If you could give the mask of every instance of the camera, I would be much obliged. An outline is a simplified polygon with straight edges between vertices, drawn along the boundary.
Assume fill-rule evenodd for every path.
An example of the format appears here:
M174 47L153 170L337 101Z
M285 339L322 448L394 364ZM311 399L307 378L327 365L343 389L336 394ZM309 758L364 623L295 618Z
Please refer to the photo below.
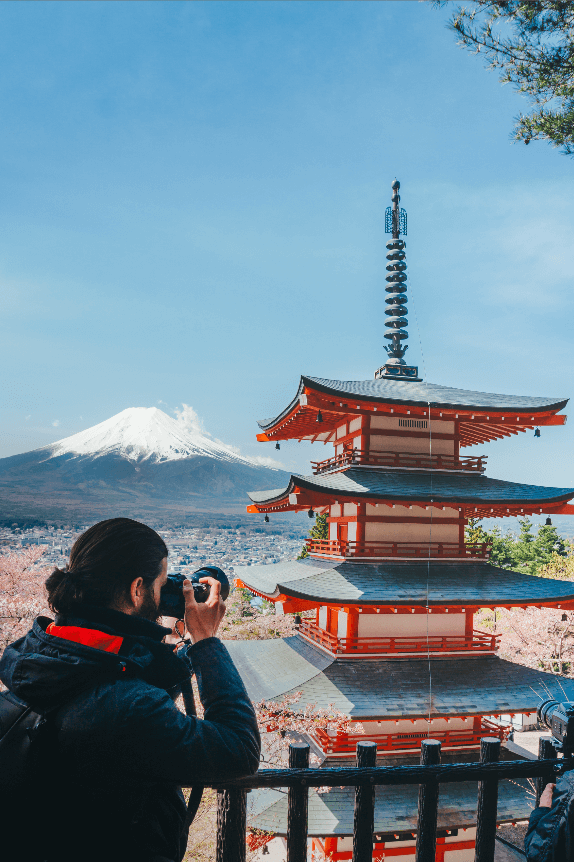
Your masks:
M540 704L537 709L537 720L548 727L552 735L552 743L557 750L563 753L565 757L572 757L574 753L574 702L568 702L560 703L555 700L549 699Z
M189 575L177 573L168 576L166 583L161 589L160 600L160 615L183 619L185 614L185 602L183 590L184 579L192 582L196 603L204 603L210 594L210 585L199 583L200 578L211 577L219 581L221 585L221 597L224 601L228 598L230 588L229 581L223 570L215 566L206 566Z

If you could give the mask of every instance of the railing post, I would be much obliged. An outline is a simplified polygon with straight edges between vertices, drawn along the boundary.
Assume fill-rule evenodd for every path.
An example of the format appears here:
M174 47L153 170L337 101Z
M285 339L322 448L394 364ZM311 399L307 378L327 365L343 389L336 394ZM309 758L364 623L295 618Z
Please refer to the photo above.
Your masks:
M552 744L552 737L548 736L539 737L539 741L538 760L557 759L557 752L555 748ZM538 808L540 801L540 797L547 783L553 783L555 776L549 774L545 776L535 778L536 804Z
M232 788L228 790L217 791L217 825L216 862L245 862L246 856L246 790Z
M439 786L438 781L432 780L421 784L419 789L416 855L416 862L435 862L438 800L439 792ZM423 741L421 747L421 765L432 765L440 762L441 743L437 740L429 739Z
M498 780L495 776L479 782L478 789L477 818L477 826L475 850L475 862L493 862L495 850L496 824L498 795ZM480 759L482 763L498 762L500 758L500 750L501 746L500 739L493 737L483 737L481 741L481 755Z
M373 840L375 797L375 789L372 783L357 785L355 791L354 827L353 840L353 851L352 862L371 862L373 854ZM357 768L376 767L377 744L371 741L361 741L356 744Z
M287 851L287 862L306 862L307 858L308 801L308 788L305 779L301 779L301 786L289 788L288 795ZM289 744L289 769L305 769L309 767L309 744L300 742Z

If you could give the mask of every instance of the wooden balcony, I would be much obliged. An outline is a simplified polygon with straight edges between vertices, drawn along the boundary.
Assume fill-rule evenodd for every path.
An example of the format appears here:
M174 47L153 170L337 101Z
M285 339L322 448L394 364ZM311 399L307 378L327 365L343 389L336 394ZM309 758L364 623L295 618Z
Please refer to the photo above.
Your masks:
M324 630L308 620L303 620L299 628L299 634L306 639L325 648L334 655L354 656L395 655L432 655L465 652L476 654L493 654L498 648L501 635L492 635L475 630L471 636L429 636L397 637L368 637L340 638Z
M457 543L437 542L423 543L401 542L366 542L360 543L352 541L326 540L307 539L306 543L309 554L313 556L347 559L462 559L475 559L488 560L492 546L488 543Z
M428 735L428 730L418 730L411 733L381 734L377 735L363 734L339 734L332 736L322 729L317 729L314 734L315 740L326 755L338 757L350 757L354 755L358 741L365 741L374 742L377 747L377 755L388 754L395 752L420 749L421 743ZM511 731L511 727L502 727L483 718L479 727L475 728L471 723L468 729L439 731L431 729L432 739L439 741L444 749L479 746L481 738L485 736L496 737L503 741L508 737Z
M397 468L419 470L442 470L484 473L487 456L458 458L448 455L430 455L417 453L387 452L370 452L353 448L331 458L318 462L311 461L314 475L318 475L326 472L335 472L350 466L363 466L385 468Z

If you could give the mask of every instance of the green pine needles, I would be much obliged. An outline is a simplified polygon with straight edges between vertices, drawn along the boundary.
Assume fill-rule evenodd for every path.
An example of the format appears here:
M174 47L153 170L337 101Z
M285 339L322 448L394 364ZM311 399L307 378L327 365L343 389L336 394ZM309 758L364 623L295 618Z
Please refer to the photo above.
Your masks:
M560 536L554 526L540 526L535 534L533 530L534 526L528 518L519 519L520 533L518 537L509 532L503 533L497 525L490 530L485 530L478 519L469 519L465 532L465 541L470 543L479 542L491 542L492 548L489 562L496 566L535 575L545 566L556 561L558 557L566 558L568 554L568 546Z
M460 46L485 57L488 68L499 70L499 78L502 83L510 83L531 102L531 112L516 116L512 139L528 144L534 140L546 140L566 155L574 156L574 0L508 0L504 2L489 2L477 0L466 6L457 6L448 24L449 28L457 34ZM433 3L436 7L448 6L445 1Z
M317 540L327 540L329 536L328 535L329 530L327 520L327 513L321 514L315 513L315 522L309 532L309 538ZM306 544L297 559L302 559L310 555L309 554Z

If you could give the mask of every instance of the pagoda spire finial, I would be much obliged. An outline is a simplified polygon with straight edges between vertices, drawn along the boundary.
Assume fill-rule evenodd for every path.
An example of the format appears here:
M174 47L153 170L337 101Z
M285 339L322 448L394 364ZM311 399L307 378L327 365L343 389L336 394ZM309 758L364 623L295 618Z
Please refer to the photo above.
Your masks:
M385 214L385 233L392 233L392 238L386 243L388 263L386 269L388 270L386 292L391 295L386 300L387 308L385 312L387 318L385 325L388 329L384 337L392 343L385 347L389 360L375 372L375 378L391 378L405 380L419 380L417 367L407 365L403 358L409 346L405 343L408 338L408 333L406 329L408 310L407 306L406 243L400 236L407 234L407 215L405 210L400 207L400 183L396 178L392 184L392 207L387 207Z

